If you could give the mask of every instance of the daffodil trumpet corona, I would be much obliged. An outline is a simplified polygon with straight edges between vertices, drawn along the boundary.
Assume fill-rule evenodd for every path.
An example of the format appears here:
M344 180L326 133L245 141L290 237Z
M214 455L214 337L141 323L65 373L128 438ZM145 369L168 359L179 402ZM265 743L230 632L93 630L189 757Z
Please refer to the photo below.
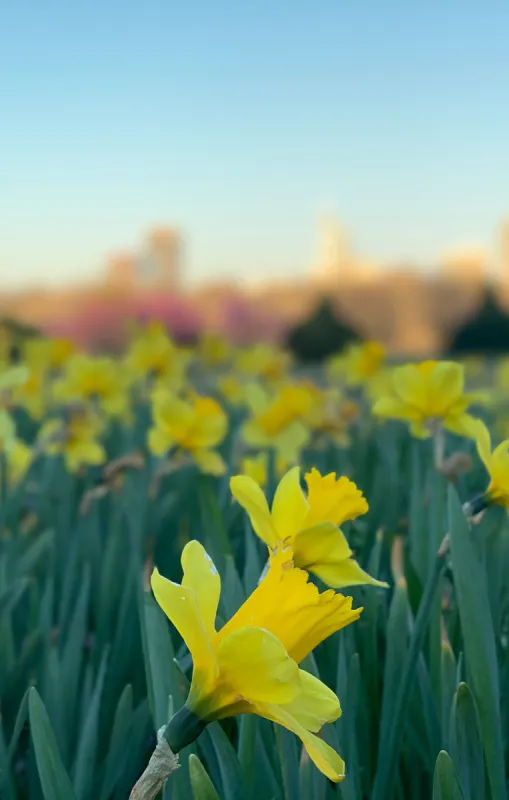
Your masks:
M344 476L337 479L334 472L323 476L314 468L306 474L307 496L303 493L300 483L300 467L294 467L285 474L276 489L271 510L260 486L248 475L237 475L230 480L232 494L249 515L254 532L272 549L283 543L291 545L295 565L314 574L327 585L337 589L355 585L369 584L384 587L388 585L372 577L355 561L347 540L339 526L368 512L368 504L362 493L353 482Z
M332 781L341 781L345 774L344 761L328 744L316 735L325 723L336 721L341 712L338 697L316 677L299 668L299 663L324 639L359 618L362 608L352 609L352 599L330 590L321 593L308 579L308 574L294 565L292 548L278 545L271 554L267 575L236 613L222 628L216 631L216 614L220 597L220 576L200 542L190 541L182 552L183 579L181 585L168 580L155 569L152 575L151 584L157 602L183 638L192 656L193 672L190 690L185 706L172 718L164 735L174 754L196 739L208 722L247 713L258 715L287 728L300 738L311 760Z

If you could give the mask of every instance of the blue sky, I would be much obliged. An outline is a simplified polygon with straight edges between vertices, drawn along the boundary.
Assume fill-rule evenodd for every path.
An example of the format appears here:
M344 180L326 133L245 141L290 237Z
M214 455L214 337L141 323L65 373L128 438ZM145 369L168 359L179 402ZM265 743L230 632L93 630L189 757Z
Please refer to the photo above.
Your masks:
M258 0L250 4L235 0L6 0L0 11L0 284L78 280L99 273L108 252L136 245L151 223L179 224L186 237L188 274L193 280L226 276L302 275L314 257L317 218L321 213L336 212L352 232L361 252L377 259L407 259L425 265L454 244L475 243L490 247L498 221L509 212L509 3L505 0Z

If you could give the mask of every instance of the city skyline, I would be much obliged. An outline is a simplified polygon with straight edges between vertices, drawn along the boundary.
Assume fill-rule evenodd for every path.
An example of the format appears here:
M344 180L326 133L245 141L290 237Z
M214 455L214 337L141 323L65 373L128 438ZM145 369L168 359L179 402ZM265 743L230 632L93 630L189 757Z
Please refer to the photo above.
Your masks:
M188 246L186 273L190 281L243 277L304 277L315 254L315 221L322 212L338 215L364 255L385 263L409 262L425 269L451 247L463 245L492 251L495 227L509 209L509 108L505 102L509 62L505 46L509 29L509 5L495 0L488 9L470 0L408 5L400 1L361 0L348 6L331 0L270 3L263 0L253 10L225 0L213 6L201 0L179 6L160 0L73 4L52 0L47 4L10 4L3 10L0 31L0 93L9 123L4 125L0 190L0 285L75 282L101 276L108 254L119 248L131 249L153 222L169 221L184 232Z

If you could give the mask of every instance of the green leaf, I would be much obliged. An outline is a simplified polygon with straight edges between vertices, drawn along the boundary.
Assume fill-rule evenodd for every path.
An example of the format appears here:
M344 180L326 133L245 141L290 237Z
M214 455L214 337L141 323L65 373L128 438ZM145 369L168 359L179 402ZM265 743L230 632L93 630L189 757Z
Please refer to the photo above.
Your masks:
M108 649L103 654L91 700L85 720L78 745L74 773L74 782L76 795L79 800L84 800L90 793L96 771L96 756L98 744L98 736L99 716L101 705L101 700L108 656Z
M478 723L478 714L474 699L467 683L461 683L455 695L451 721L452 725L450 740L450 750L452 758L461 779L461 784L467 800L477 800L484 797L486 789L483 750Z
M458 777L451 759L448 752L441 750L437 758L433 781L433 800L465 800Z
M409 697L415 680L417 663L422 647L445 563L446 553L442 548L437 555L431 571L428 577L411 636L403 667L400 676L391 717L388 721L385 735L381 735L377 763L377 771L371 800L385 800L393 795L398 773L397 769L405 728L405 721Z
M57 745L54 733L45 707L36 689L32 688L29 695L29 707L31 731L40 781L42 790L45 800L75 800L76 797L69 777L63 765Z
M144 592L141 598L142 607L140 611L142 620L142 635L150 708L156 730L167 724L168 697L174 694L171 677L174 654L166 617L149 593Z
M212 742L219 764L224 800L244 800L245 796L241 767L236 753L233 747L218 721L207 726L202 736L208 736Z
M133 693L131 685L127 685L124 689L118 703L113 724L108 753L106 760L105 773L101 789L100 800L108 800L120 775L127 758L127 745L133 708Z
M484 748L489 783L493 800L506 800L506 791L504 758L500 712L499 681L495 639L487 589L486 574L476 554L471 532L467 523L456 491L450 486L449 493L449 527L454 583L461 623L468 678L479 714L479 725Z
M189 771L194 800L219 800L219 796L214 786L203 765L197 755L191 754L189 758Z

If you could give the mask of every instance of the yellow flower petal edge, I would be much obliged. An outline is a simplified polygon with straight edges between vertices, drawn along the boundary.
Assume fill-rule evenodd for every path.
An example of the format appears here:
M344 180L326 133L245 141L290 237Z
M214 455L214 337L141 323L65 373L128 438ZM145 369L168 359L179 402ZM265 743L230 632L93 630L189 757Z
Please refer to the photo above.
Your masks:
M283 476L276 490L270 511L262 490L252 477L245 475L234 476L230 481L231 493L248 514L254 531L271 549L282 543L291 543L295 565L311 572L333 588L367 584L387 588L387 583L376 580L364 571L353 558L349 545L339 525L366 513L368 509L368 504L362 493L352 481L345 477L336 478L335 472L324 476L314 468L305 475L308 491L306 496L301 488L299 467L294 467Z

